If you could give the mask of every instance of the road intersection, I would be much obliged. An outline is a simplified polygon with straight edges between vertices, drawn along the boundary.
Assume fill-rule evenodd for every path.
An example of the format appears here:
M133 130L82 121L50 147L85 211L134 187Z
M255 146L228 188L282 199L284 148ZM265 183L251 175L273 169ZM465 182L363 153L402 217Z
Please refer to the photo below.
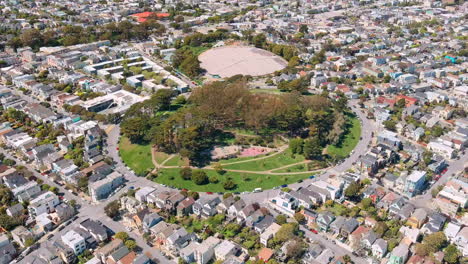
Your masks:
M56 237L59 237L75 226L82 220L89 218L100 221L109 228L115 232L125 231L135 240L145 253L148 252L160 263L172 263L171 260L167 259L160 251L147 245L141 235L133 232L128 232L123 224L108 217L104 212L104 207L109 203L117 199L123 194L131 188L136 189L148 186L152 186L158 191L171 190L171 188L153 182L143 177L136 176L134 172L125 165L119 155L118 150L118 146L120 135L120 127L117 125L103 127L107 134L107 140L105 146L105 153L114 160L115 170L123 174L126 180L126 186L104 201L97 203L93 203L69 191L49 178L39 173L29 164L11 155L3 149L0 149L0 153L4 154L6 158L15 160L19 165L23 165L33 173L35 177L42 180L47 184L58 188L59 190L67 200L75 200L77 204L80 208L75 221L60 230L56 229L51 234ZM371 120L367 119L365 111L354 106L353 109L361 123L361 138L354 150L346 159L334 167L325 170L312 179L307 179L299 183L290 184L289 187L293 189L309 185L314 181L321 180L325 180L331 176L340 174L346 171L354 165L359 159L363 155L368 151L374 136L377 132L377 125ZM448 170L439 181L434 184L428 192L411 200L412 203L420 207L427 207L428 199L430 199L430 190L440 185L445 184L449 176L463 169L465 165L468 155L464 153L459 160L449 162L449 166ZM329 240L323 234L315 234L311 232L304 227L300 228L311 241L316 241L331 249L337 256L350 255L355 263L366 263L364 259L353 256L351 251L344 247L336 244ZM279 193L279 189L273 189L260 192L242 193L240 196L246 203L259 202L263 205L268 206L268 201ZM42 238L39 242L47 242L51 237L49 233L46 238ZM351 100L350 105L357 105L357 102ZM205 193L200 193L200 196L209 195Z

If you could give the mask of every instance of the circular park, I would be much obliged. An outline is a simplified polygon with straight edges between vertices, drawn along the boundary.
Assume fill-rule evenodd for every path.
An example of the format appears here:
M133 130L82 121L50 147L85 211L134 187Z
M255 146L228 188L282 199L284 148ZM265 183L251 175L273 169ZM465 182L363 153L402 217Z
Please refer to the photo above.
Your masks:
M160 90L148 100L138 105L128 112L120 125L119 153L124 163L138 175L167 186L201 192L237 192L252 191L258 188L265 190L297 182L306 179L348 157L359 141L361 134L361 126L358 118L347 106L346 101L335 101L320 95L252 93L246 86L243 79L209 83L196 89L191 94L190 101L180 100L171 100L171 95L165 90Z
M222 78L228 78L236 75L263 76L283 69L289 64L286 60L266 50L248 46L224 46L210 49L200 54L198 58L201 63L200 66L206 70L209 75L218 76Z

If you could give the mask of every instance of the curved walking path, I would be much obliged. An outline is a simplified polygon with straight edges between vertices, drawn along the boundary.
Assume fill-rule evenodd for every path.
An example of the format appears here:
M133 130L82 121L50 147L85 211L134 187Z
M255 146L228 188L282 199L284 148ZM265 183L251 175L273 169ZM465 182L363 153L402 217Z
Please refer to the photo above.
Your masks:
M267 171L270 172L277 173L279 173L274 171L290 168L289 167L297 166L296 165L306 164L312 161L310 160L305 160L303 161L294 163L285 165L280 167L275 168ZM289 171L288 173L290 173Z
M268 175L294 175L305 174L310 172L314 172L323 170L328 168L324 168L310 171L286 172L273 172L279 170L298 165L303 164L310 162L310 160L305 160L303 161L289 164L269 170L261 171L244 170L228 169L224 169L225 171L230 172L246 173ZM163 166L167 161L175 157L175 154L170 154L162 163L158 163L155 157L156 152L155 147L151 148L152 156L152 161L155 168L152 172L156 172L159 169L173 169L180 168L183 166ZM222 164L222 166L244 163L261 160L273 157L282 153L288 149L288 145L285 145L278 148L278 151L272 154L256 158L238 161L227 163ZM201 168L208 170L215 170L211 165ZM198 169L198 167L191 167L192 169Z
M297 175L311 173L322 172L319 177L313 180L309 179L304 180L302 183L290 184L293 186L305 186L318 178L321 179L326 179L332 175L340 173L351 167L352 164L362 155L367 151L372 138L372 133L376 131L376 128L374 123L366 118L365 113L362 109L356 108L353 110L357 115L361 122L361 127L363 128L361 131L361 139L355 147L353 153L341 163L334 166L310 171L290 172L273 172L278 170L309 162L309 160L305 160L303 161L285 165L274 169L262 171L241 170L233 169L224 169L225 171L254 174L269 175ZM278 148L278 151L273 154L251 159L243 160L222 164L224 166L234 164L245 163L269 158L282 153L289 147L285 145ZM155 171L166 168L169 169L174 169L181 168L181 166L165 166L164 164L176 156L173 154L159 164L154 157L155 152L152 148L152 160L155 166ZM260 193L252 193L246 196L251 198L268 194L271 190L267 190ZM113 158L115 157L118 161L118 162L123 164L117 153L114 153ZM215 170L210 166L202 168L209 170ZM116 152L112 150L111 152Z
M168 155L170 156L164 160L160 165L161 166L162 166L167 162L174 157L175 157L175 154L170 154L172 155Z
M282 153L287 150L288 146L289 145L284 145L280 147L279 147L277 152L276 150L273 154L267 155L260 157L238 161L231 162L227 163L223 163L222 166L224 166L236 164L249 162L254 161L256 161L273 157ZM210 167L212 166L208 166L206 168Z

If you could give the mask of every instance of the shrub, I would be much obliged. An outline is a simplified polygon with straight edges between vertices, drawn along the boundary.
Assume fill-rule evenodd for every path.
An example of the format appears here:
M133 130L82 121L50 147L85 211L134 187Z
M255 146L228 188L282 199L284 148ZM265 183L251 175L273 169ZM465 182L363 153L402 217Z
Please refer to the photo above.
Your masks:
M232 180L228 180L223 184L223 188L227 190L231 190L235 188L236 186L236 185Z
M219 181L219 179L215 176L213 176L209 178L209 182L212 183L218 183Z
M185 167L180 170L180 176L185 180L190 180L192 177L192 169L189 167Z
M193 182L198 185L202 185L207 183L208 182L208 178L206 173L205 172L201 170L197 170L192 173L192 177L191 177Z

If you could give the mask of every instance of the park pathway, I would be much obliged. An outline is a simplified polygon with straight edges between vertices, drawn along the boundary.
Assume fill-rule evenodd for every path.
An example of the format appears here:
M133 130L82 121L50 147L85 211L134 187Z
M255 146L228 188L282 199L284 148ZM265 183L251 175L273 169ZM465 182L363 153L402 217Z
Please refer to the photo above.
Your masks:
M309 171L287 172L275 172L273 171L284 169L298 165L303 164L310 162L310 160L305 160L300 162L289 164L276 168L270 170L260 171L244 170L228 169L224 169L225 171L230 172L246 173L268 175L294 175L303 174L311 172L311 173L319 171L326 169L327 168ZM160 169L173 169L182 167L180 166L164 166L164 164L175 156L175 154L169 155L162 163L158 163L156 159L156 152L157 152L155 148L151 148L152 156L152 162L155 167L153 171L155 173ZM251 159L244 160L232 162L221 164L223 166L244 163L261 160L273 157L282 153L288 149L288 145L284 145L279 147L277 151L273 154ZM215 169L211 166L206 166L201 169L213 170ZM196 167L190 167L194 169L199 169Z

